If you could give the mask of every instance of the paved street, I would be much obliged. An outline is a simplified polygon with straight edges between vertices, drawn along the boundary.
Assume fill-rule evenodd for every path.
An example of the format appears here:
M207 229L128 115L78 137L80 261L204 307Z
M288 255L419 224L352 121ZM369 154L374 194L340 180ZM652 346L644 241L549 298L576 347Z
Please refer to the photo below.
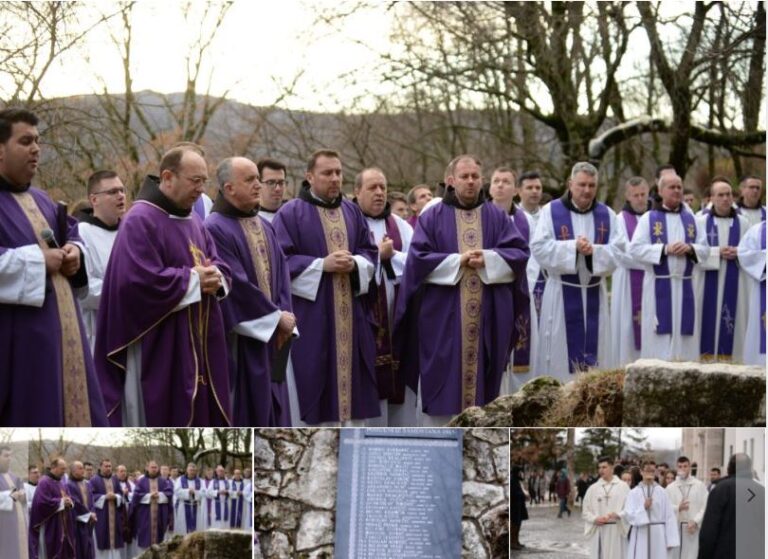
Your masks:
M520 538L521 543L527 547L524 551L512 551L512 557L518 558L543 559L583 559L588 557L586 541L583 535L583 526L580 508L575 507L570 518L565 516L561 519L557 518L558 507L554 504L544 505L528 506L529 520L523 522Z

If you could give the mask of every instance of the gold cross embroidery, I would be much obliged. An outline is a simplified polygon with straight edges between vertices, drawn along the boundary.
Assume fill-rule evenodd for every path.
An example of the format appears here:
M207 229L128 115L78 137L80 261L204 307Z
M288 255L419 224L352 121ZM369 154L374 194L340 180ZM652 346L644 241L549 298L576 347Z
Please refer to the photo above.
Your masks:
M568 228L566 224L561 226L560 239L563 240L568 240L570 236L570 233Z
M202 266L205 259L205 255L203 251L196 246L190 238L189 243L189 250L193 258L195 266Z

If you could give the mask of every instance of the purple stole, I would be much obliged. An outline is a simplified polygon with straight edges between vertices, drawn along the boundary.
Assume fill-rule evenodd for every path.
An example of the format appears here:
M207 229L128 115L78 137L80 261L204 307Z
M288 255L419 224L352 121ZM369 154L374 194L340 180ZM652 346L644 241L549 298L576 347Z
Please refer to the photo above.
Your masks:
M668 256L663 253L660 264L654 266L655 279L657 334L672 334L671 283L669 275ZM693 262L692 258L687 258L682 287L682 300L681 335L689 336L694 334L694 318L695 302L691 277ZM666 213L658 210L650 210L649 225L652 242L666 245L668 241L666 223ZM680 214L685 230L686 243L692 244L696 238L696 226L693 214L683 209Z
M527 313L518 313L515 324L518 334L518 339L514 347L513 364L513 372L528 372L530 367L531 320ZM524 212L520 208L516 208L515 213L510 216L513 222L528 244L530 241L530 229L529 224ZM540 272L537 282L537 287L542 277L542 273Z
M717 345L717 352L718 358L731 358L733 349L734 333L738 295L738 285L739 271L736 260L729 260L726 264L723 298L721 310L719 335ZM712 302L702 306L702 324L700 346L700 352L702 359L711 359L715 352L715 336L717 311L716 304L718 293L718 270L705 271L704 294L703 301ZM707 217L706 224L707 238L710 246L717 247L719 243L719 236L714 214L710 213ZM728 246L738 246L740 237L740 225L738 217L734 214L732 224L729 229Z
M221 499L218 494L215 500L215 518L217 521L220 520L229 521L229 508L225 502L222 507ZM224 484L224 489L229 490L230 487L228 482L226 479L222 480L218 478L213 479L213 487L215 490L219 490L219 484L220 482ZM227 494L227 500L229 500L229 494Z
M644 270L639 270L629 269L631 304L631 310L635 349L639 351L641 348L641 323L642 289L644 277ZM634 235L638 220L638 216L631 212L624 210L623 214L629 240L631 241Z
M583 369L597 364L601 278L592 276L586 286L576 287L580 284L579 274L562 274L562 285L569 367L569 372L573 373L575 369ZM561 200L554 200L551 204L551 212L555 235L558 240L573 240L573 230L571 213ZM598 202L592 211L594 223L594 244L605 244L610 237L610 216L606 206ZM585 318L581 289L587 289L587 305Z
M186 523L186 532L189 533L198 529L196 524L198 507L199 503L197 500L184 500L184 512ZM189 480L186 475L182 475L180 484L183 489L188 489L189 485ZM201 482L199 477L194 478L194 488L197 494L201 488ZM177 507L179 502L178 500L177 500Z
M389 320L385 283L383 280L377 289L376 301L372 309L373 318L377 326L375 339L376 343L376 359L375 366L379 397L381 399L388 399L391 404L402 404L404 400L404 385L397 375L399 363L393 359L392 348L392 329ZM395 219L391 214L385 218L386 234L393 242L393 248L398 251L402 251L402 239ZM381 266L388 279L394 279L395 277L391 262L382 262ZM397 301L399 286L394 285L394 302ZM373 233L371 239L373 243Z
M244 499L242 494L237 499L231 501L230 524L230 528L239 528L242 522L243 507ZM238 481L232 480L230 487L232 491L242 491L244 487L244 481Z
M766 313L766 280L765 275L760 283L760 323L761 327L760 344L760 354L766 354L766 323L765 319ZM766 222L764 219L761 226L761 248L764 254L766 250Z

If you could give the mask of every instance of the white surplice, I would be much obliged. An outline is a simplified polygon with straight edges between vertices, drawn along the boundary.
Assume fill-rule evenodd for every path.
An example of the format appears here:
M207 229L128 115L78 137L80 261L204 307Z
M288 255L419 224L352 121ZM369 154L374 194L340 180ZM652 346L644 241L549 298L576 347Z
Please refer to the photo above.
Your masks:
M564 382L573 380L569 370L567 335L564 309L562 275L578 274L580 286L587 286L591 277L598 277L600 294L600 300L597 355L597 366L602 367L610 364L612 355L608 300L605 278L613 273L617 265L616 251L625 249L626 237L622 229L618 226L614 212L608 207L610 234L607 244L593 244L592 265L590 272L587 265L587 258L576 250L576 237L583 236L592 243L594 239L594 223L593 212L583 214L570 211L573 229L573 240L558 240L554 230L550 204L542 208L537 226L530 245L532 255L536 258L548 276L542 300L538 342L538 354L534 370L540 375L550 375ZM585 314L587 289L582 287L582 298Z
M714 304L716 303L704 300L705 271L718 270L714 351L717 356L717 343L719 339L722 313L726 312L722 306L724 292L726 269L728 261L720 256L720 248L729 246L729 234L734 218L726 218L714 217L718 233L718 247L710 247L709 256L699 266L694 266L695 290L697 297L697 304ZM734 327L734 342L731 355L719 357L729 361L739 359L743 354L743 346L745 335L748 311L749 285L747 276L739 268L738 291L736 308L727 311L732 317L729 323ZM740 240L745 235L749 227L748 221L743 216L737 216L740 226ZM697 228L702 229L706 233L707 214L696 218Z
M708 494L706 487L703 482L689 475L686 479L679 478L665 488L675 514L680 541L680 546L670 551L668 559L697 559L699 548L699 532L702 522L706 506ZM689 509L684 511L679 510L680 503L686 499L689 503ZM691 534L688 530L689 523L695 523L695 531Z
M88 341L92 352L95 346L96 324L105 272L118 230L113 231L82 221L78 226L78 232L86 247L84 255L84 260L88 276L88 289L81 292L79 299L84 324Z
M630 489L628 485L615 476L613 478L608 482L601 478L589 486L583 500L582 515L584 522L584 533L590 541L590 558L595 559L623 559L626 546L626 538L628 527L620 517L611 524L597 524L596 519L611 513L621 514Z
M751 227L743 237L738 248L738 259L740 267L749 279L749 296L747 323L742 355L742 361L747 364L766 366L766 354L760 352L761 322L766 320L761 311L760 292L765 288L761 283L766 278L766 251L762 247L762 222Z
M671 286L671 312L672 334L656 334L656 290L655 285L656 275L652 266L659 264L662 258L664 244L652 244L649 227L651 211L640 218L633 238L629 245L629 254L632 259L643 264L645 269L642 306L643 310L641 333L642 342L641 357L668 360L699 360L700 307L700 295L696 293L694 284L694 325L693 334L689 336L682 336L680 330L682 307L683 277L688 256L668 256L668 262ZM686 241L685 232L680 213L666 213L667 242ZM698 262L704 262L709 254L709 248L706 244L706 232L698 226L693 247ZM693 264L694 269L700 264Z
M622 515L626 523L631 526L630 536L625 557L629 559L667 559L669 549L679 547L679 536L674 512L669 499L664 489L655 482L651 487L642 482L629 492ZM651 507L647 511L644 506L646 497L650 497L652 501Z

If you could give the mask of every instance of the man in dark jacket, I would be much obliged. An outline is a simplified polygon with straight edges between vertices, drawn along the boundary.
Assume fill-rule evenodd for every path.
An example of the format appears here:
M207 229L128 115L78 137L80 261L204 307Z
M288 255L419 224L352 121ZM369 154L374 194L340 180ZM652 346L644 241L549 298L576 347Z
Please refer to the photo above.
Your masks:
M529 519L526 506L526 497L521 483L522 471L519 466L513 466L511 479L510 504L510 549L515 550L520 550L524 547L519 540L519 535L522 521Z
M728 477L720 480L712 489L709 495L699 537L699 559L748 559L764 557L765 488L753 479L751 458L745 454L732 455L727 468Z
M566 512L570 518L571 511L568 507L568 501L571 491L571 485L568 476L567 470L563 467L556 485L556 492L559 499L560 507L558 515L558 518L561 518L563 513Z

